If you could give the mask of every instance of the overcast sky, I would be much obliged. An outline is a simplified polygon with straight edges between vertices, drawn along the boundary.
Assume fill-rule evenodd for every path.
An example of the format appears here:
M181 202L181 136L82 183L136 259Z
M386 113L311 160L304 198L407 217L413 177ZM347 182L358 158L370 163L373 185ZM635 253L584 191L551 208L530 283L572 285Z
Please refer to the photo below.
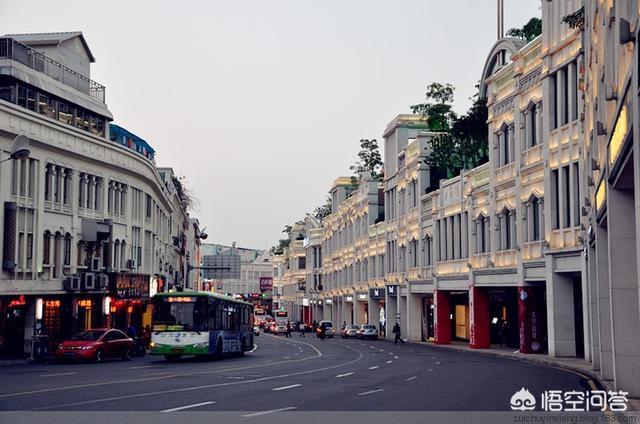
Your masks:
M450 82L456 87L455 109L462 114L467 108L487 55L496 38L496 0L312 0L104 1L68 0L62 1L0 0L0 32L5 33L82 31L96 59L91 77L107 87L106 99L117 123L145 139L156 149L158 166L172 166L178 175L184 175L201 204L195 214L210 235L209 242L228 244L236 240L239 246L261 248L275 244L284 225L300 219L322 202L334 178L349 174L349 165L355 161L360 138L380 138L385 127L397 114L409 112L409 106L423 100L426 85L431 81ZM532 16L540 16L540 0L505 0L505 28L521 26Z

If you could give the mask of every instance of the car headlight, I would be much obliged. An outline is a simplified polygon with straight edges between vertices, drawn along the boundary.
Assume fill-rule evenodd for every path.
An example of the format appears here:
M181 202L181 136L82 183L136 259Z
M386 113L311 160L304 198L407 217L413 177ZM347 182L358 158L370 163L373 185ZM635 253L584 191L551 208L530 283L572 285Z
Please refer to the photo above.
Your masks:
M193 348L205 348L209 346L209 342L199 342L201 343L197 343L193 344Z
M58 347L58 350L62 350L64 347L63 343L62 345L61 343Z
M159 345L155 342L150 342L149 345L150 348L152 349L158 346Z

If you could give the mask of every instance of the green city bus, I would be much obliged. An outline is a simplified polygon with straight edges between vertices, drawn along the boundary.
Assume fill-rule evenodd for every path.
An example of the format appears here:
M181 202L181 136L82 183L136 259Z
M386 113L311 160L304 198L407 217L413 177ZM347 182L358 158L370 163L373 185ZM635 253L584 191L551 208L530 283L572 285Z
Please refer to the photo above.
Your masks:
M164 355L168 361L176 360L183 356L197 355L202 356L221 356L225 354L233 354L244 355L245 352L253 349L253 305L230 297L208 292L172 292L155 294L152 299L153 309L150 353L154 355Z

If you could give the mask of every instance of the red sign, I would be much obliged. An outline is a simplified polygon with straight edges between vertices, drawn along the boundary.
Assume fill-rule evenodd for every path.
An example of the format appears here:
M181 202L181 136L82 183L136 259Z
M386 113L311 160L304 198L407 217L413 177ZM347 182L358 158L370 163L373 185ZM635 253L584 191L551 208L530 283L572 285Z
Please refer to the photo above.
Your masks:
M273 281L272 277L260 277L259 280L260 286L260 290L261 292L270 291L273 289Z

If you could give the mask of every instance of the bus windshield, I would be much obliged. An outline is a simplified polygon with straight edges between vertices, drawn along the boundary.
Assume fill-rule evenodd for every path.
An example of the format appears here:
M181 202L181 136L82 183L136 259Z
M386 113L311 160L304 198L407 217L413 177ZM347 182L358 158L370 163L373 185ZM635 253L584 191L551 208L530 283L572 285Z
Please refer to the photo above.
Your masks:
M208 304L206 299L191 297L161 297L156 300L153 314L154 330L159 331L163 329L170 331L209 331L208 327L209 321L207 315Z

